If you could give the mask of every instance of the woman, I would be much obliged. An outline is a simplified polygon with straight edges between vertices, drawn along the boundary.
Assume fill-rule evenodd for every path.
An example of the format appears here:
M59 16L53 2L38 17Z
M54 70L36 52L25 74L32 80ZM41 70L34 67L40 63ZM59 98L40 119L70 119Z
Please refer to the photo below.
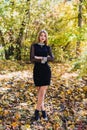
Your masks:
M46 92L48 85L50 85L51 76L51 72L50 68L48 64L48 61L53 61L54 59L54 57L52 53L51 48L47 45L48 35L46 31L45 30L41 30L38 35L38 42L31 45L30 56L31 63L32 62L34 63L33 76L34 83L37 88L38 92L38 98L37 105L35 111L35 120L39 120L40 118L39 111L42 111L42 117L46 120L48 120L44 105L44 100Z

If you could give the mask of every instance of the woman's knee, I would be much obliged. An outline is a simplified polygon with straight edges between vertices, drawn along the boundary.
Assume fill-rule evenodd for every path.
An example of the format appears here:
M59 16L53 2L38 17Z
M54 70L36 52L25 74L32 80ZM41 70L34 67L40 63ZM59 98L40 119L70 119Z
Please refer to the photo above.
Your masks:
M46 91L47 90L47 86L42 86L41 89L42 91Z

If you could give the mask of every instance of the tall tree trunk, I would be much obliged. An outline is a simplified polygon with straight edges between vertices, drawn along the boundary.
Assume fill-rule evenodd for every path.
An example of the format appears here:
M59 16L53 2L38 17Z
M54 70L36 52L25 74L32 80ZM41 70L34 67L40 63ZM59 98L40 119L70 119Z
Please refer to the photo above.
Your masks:
M80 3L79 4L78 17L78 21L79 33L80 35L80 31L82 26L82 4L83 0L79 0ZM80 38L77 42L76 48L76 52L77 58L80 54L80 42L81 44Z
M21 26L18 37L16 41L16 57L15 57L17 60L21 60L21 47L23 38L23 34L25 27L25 23L23 19Z
M23 19L19 33L18 37L16 41L16 57L14 57L18 60L21 60L21 54L22 42L24 34L24 30L26 26L26 23L29 21L30 17L30 9L29 7L26 11L26 13ZM26 5L28 4L30 8L30 0L27 0Z

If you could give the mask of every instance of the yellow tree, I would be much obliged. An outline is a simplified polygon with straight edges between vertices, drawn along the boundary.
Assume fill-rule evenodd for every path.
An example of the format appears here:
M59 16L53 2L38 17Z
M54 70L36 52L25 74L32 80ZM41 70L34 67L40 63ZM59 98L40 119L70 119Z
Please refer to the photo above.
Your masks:
M80 38L80 34L82 26L82 6L83 0L64 0L64 4L65 3L69 1L71 1L77 3L79 5L78 8L78 21L77 25L78 23L78 29L79 31L78 36L79 34L77 43L76 48L76 52L77 58L80 54L80 41L81 43Z
M83 0L79 0L79 4L78 15L78 22L79 32L79 34L82 26L82 4ZM79 40L77 42L76 53L78 57L80 54L80 42L81 42L79 37Z

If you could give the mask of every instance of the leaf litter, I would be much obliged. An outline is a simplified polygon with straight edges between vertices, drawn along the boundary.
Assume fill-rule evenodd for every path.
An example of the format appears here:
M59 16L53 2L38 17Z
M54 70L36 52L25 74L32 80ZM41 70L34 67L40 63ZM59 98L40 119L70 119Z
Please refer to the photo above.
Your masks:
M25 66L28 69L23 68L23 66L18 69L18 62L16 66L16 62L14 68L14 64L10 62L8 66L4 63L3 67L4 67L0 72L0 99L1 97L0 104L0 130L87 130L87 81L80 78L78 78L78 72L70 72L70 66L66 64L61 64L55 63L51 64L52 71L52 75L51 86L49 86L47 92L46 96L45 101L46 110L48 115L48 121L44 121L41 117L41 121L34 121L33 117L37 99L36 100L37 94L37 93L33 83L32 74L32 69L33 65L29 64ZM11 63L11 71L9 67L8 67ZM3 70L6 69L6 71Z

